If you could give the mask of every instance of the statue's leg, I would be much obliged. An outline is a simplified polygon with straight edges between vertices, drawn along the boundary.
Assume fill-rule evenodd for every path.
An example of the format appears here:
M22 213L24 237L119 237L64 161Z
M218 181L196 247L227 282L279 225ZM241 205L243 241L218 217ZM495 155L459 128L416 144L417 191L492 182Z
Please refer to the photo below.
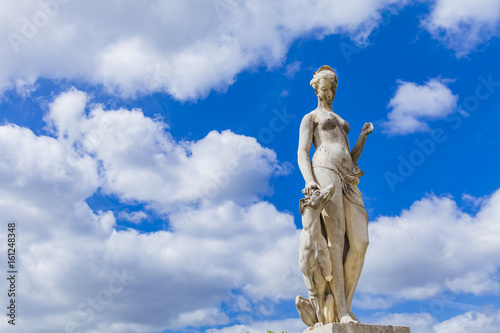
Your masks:
M345 292L343 260L343 253L345 234L345 220L343 204L343 198L341 182L338 176L332 171L325 168L317 167L313 169L315 177L321 187L326 187L334 182L336 188L335 192L330 200L325 206L322 213L330 257L332 264L332 272L333 277L330 283L330 289L335 301L335 308L337 312L338 318L350 316L347 309Z
M368 221L360 208L345 198L344 201L344 210L346 217L346 231L350 246L346 256L344 266L345 282L346 298L348 311L352 314L351 309L352 299L363 267L365 256L369 241L368 236Z

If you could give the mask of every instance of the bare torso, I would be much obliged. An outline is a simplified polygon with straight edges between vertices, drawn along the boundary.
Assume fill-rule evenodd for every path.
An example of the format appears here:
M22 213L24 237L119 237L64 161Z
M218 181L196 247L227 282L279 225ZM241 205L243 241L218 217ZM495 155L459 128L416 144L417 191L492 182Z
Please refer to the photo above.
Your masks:
M313 129L313 138L312 142L316 149L311 162L312 167L324 167L337 170L344 175L352 172L354 165L352 159L348 140L349 124L334 112L321 110L316 109L307 115L311 118Z

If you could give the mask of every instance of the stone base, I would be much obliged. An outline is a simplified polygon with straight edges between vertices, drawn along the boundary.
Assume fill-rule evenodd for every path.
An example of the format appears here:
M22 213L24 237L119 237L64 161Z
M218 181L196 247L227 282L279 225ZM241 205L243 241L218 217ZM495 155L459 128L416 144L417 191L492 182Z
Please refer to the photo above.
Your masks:
M410 333L410 327L394 326L390 326L358 324L349 324L331 323L326 325L315 328L311 330L305 330L309 333Z

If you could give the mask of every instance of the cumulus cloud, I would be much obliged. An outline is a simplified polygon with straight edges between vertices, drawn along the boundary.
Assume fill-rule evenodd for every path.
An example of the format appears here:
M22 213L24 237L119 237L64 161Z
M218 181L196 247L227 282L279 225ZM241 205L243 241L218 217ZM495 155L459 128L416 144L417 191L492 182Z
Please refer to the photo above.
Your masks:
M129 212L122 211L118 213L118 218L128 221L135 224L139 224L141 223L148 218L148 216L145 212L141 211L137 211Z
M267 321L262 321L256 322L252 324L242 325L235 325L230 327L226 327L222 329L212 329L206 330L206 333L229 333L240 332L259 333L266 332L269 330L275 332L302 333L306 327L300 319L287 319L283 320Z
M100 106L91 104L86 94L73 89L54 98L45 117L47 128L53 136L35 135L31 130L11 124L0 125L0 190L0 213L4 219L18 221L19 245L23 250L18 257L23 291L19 296L19 304L23 304L23 319L18 328L24 331L35 332L83 330L101 332L148 332L202 325L220 325L228 322L228 316L221 308L222 301L228 305L235 294L255 307L266 300L292 299L297 293L305 294L298 266L298 247L299 233L290 214L278 211L272 204L258 199L262 193L269 193L268 179L282 173L274 152L261 146L253 139L227 132L213 132L197 142L177 142L167 133L168 126L160 120L146 117L141 110L103 110ZM133 229L116 231L116 218L112 212L93 211L84 201L100 188L124 200L145 203L164 216L169 229L142 234ZM204 193L202 186L234 161L238 165L213 195ZM139 212L117 215L133 221L145 217ZM240 175L250 178L253 186L246 186ZM5 229L0 230L0 238L6 239ZM6 329L6 321L1 321L0 329Z
M402 135L430 130L426 121L444 118L454 112L457 106L458 96L453 94L451 90L445 85L446 80L432 79L422 86L412 82L399 81L396 93L390 101L388 106L392 108L387 117L389 119L382 123L385 132L391 135Z
M28 0L21 2L1 1L0 13L5 13L0 21L0 34L5 37L0 40L0 55L4 65L0 70L0 92L6 89L15 89L21 94L29 94L38 78L84 80L91 84L102 85L110 92L127 97L156 92L165 92L180 100L201 98L213 90L223 91L234 82L238 73L248 69L263 66L270 68L281 65L285 60L289 47L297 38L313 33L317 38L336 33L348 34L356 41L363 41L382 20L381 13L385 10L405 6L410 2L403 0L362 0L355 2L321 0L312 2L271 2L263 0L218 0L201 2L194 0L172 2L152 1L145 4L132 1L109 1L105 3L97 1ZM441 40L462 55L497 34L500 15L500 6L496 0L467 1L439 0L434 5L430 14L422 21L423 26L436 38Z
M498 36L500 20L500 3L496 0L480 0L476 1L460 0L436 0L433 6L430 15L423 20L423 25L431 34L435 38L440 40L448 47L456 51L458 57L464 56L481 44L487 41L494 36Z
M380 217L370 225L371 242L367 254L365 267L358 288L360 296L365 293L374 297L380 297L394 303L398 300L427 300L437 298L446 290L456 295L471 293L475 295L500 294L500 285L497 277L500 261L498 257L500 246L497 240L500 235L500 191L497 191L488 198L477 214L473 215L463 212L452 198L431 195L416 202L409 209L394 217Z
M500 313L492 313L488 314L479 312L469 312L464 314L454 317L439 324L434 327L435 333L462 333L471 332L492 333L500 331Z
M0 35L7 37L0 40L0 55L4 65L0 70L0 90L17 87L16 82L34 83L40 77L52 79L81 79L94 84L103 84L109 91L125 96L155 92L165 92L180 100L201 98L213 90L223 90L233 83L237 74L246 69L258 66L274 67L281 64L285 58L290 44L297 38L312 32L318 37L339 32L357 36L373 29L381 19L379 14L388 6L407 2L398 0L362 0L355 3L342 1L284 2L229 0L200 1L192 0L166 2L157 0L146 3L131 1L109 1L105 3L97 1L28 0L23 2L1 1L0 13L9 13L0 20Z
M50 111L45 118L58 138L78 147L83 151L93 156L102 163L103 190L107 193L112 193L124 200L138 200L158 204L163 212L171 211L179 204L196 203L202 201L217 201L230 200L243 204L255 202L261 196L273 193L268 181L271 176L287 174L290 170L290 165L278 163L275 152L260 145L255 138L235 134L230 131L218 132L213 130L204 138L195 142L176 142L167 131L168 127L163 121L144 116L141 110L105 110L95 104L86 115L85 111L87 98L85 93L73 89L58 96L50 106Z
M390 324L396 326L405 326L410 327L412 333L457 333L474 332L489 333L498 332L500 327L500 314L495 311L484 312L476 311L471 311L450 318L439 323L435 317L428 313L391 313L387 314L383 313L377 314L366 321L368 323L382 325Z
M301 70L301 62L299 61L295 61L286 66L285 71L285 76L291 79Z
M431 314L427 313L393 313L389 314L379 314L367 322L378 325L384 325L403 326L410 327L412 333L427 333L434 332L433 326L438 322Z

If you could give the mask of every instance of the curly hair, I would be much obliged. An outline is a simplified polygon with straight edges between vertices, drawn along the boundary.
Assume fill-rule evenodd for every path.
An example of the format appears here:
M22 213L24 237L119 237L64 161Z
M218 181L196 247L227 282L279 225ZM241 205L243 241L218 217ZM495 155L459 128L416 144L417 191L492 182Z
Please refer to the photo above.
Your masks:
M329 66L324 66L320 67L317 71L313 73L313 78L310 82L310 84L314 89L316 93L317 91L320 78L321 79L327 79L331 80L332 84L332 86L336 89L338 83L338 79L333 69Z

